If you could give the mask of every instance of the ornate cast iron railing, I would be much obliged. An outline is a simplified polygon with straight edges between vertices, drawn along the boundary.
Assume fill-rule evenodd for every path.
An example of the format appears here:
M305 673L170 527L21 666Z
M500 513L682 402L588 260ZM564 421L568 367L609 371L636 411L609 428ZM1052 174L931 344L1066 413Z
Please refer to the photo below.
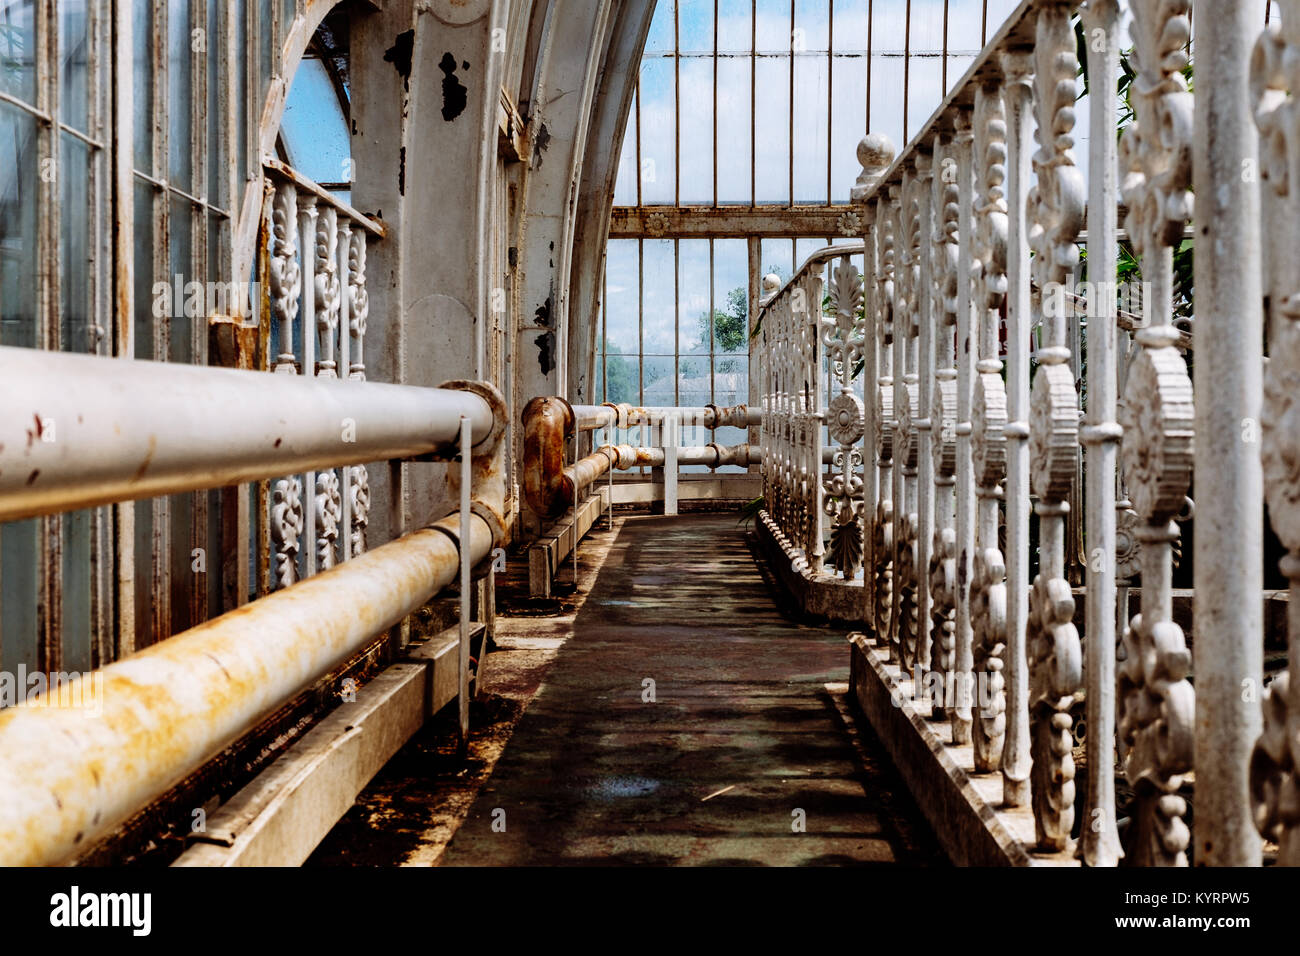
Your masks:
M765 276L760 318L758 359L763 413L761 436L764 482L764 523L771 524L801 572L813 578L836 576L852 584L862 571L862 472L863 404L857 393L864 343L862 276L852 259L863 252L862 244L855 242L817 249L784 286L776 275Z
M1282 3L1282 23L1265 27L1264 4L1203 4L1194 95L1187 83L1193 16L1189 0L1130 0L1133 121L1116 137L1122 6L1114 0L1024 0L898 159L887 140L869 135L858 149L865 169L853 196L863 227L866 281L860 294L839 262L829 285L835 315L821 343L847 364L860 354L865 365L864 424L833 434L846 455L836 479L856 489L848 452L862 455L864 497L836 514L837 524L865 514L865 597L868 626L905 674L937 673L951 693L938 699L931 718L950 726L953 744L973 744L975 773L1002 775L1004 805L1032 807L1039 850L1073 850L1089 865L1150 864L1259 864L1263 837L1279 844L1279 861L1300 865L1296 733L1300 686L1283 675L1263 689L1263 500L1288 554L1280 568L1291 581L1290 652L1300 647L1300 455L1295 397L1300 386L1294 256L1300 242L1295 175L1300 118L1291 94L1300 82L1300 1ZM764 471L767 511L816 568L821 560L819 424L835 404L819 406L818 309L796 310L796 296L818 303L821 278L805 267L764 307ZM1174 615L1172 574L1193 476L1200 501L1193 556L1195 657ZM1120 210L1144 288L1138 319L1117 307ZM1177 315L1173 261L1191 226L1196 244L1192 320ZM1080 696L1086 699L1087 793L1076 795L1074 757ZM1084 572L1080 629L1070 569L1080 553L1069 512L1081 505ZM1113 773L1117 753L1133 795L1121 841ZM1128 620L1123 590L1140 571L1141 613ZM1091 78L1086 116L1078 109L1082 51ZM1194 769L1197 812L1193 835L1185 798ZM1086 121L1089 153L1086 174L1075 146ZM1195 390L1187 362L1192 322L1196 339ZM862 293L865 322L849 319ZM865 431L871 453L854 444Z
M364 345L368 307L366 284L366 256L368 239L383 237L383 227L284 164L267 159L267 262L270 317L279 345L272 366L273 372L342 380L365 381ZM274 484L270 506L274 588L278 589L365 551L370 502L368 473L364 464L279 479ZM311 491L304 502L304 488Z

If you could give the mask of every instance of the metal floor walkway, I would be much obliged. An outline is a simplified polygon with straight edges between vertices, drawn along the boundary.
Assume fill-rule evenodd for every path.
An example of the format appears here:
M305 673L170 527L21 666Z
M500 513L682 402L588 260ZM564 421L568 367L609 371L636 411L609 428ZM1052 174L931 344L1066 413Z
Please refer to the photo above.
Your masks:
M444 865L660 864L703 865L933 864L942 860L910 799L872 737L849 733L842 721L843 703L825 685L847 681L848 650L842 630L797 626L779 615L734 514L626 519L536 698L529 705L495 768L439 862Z

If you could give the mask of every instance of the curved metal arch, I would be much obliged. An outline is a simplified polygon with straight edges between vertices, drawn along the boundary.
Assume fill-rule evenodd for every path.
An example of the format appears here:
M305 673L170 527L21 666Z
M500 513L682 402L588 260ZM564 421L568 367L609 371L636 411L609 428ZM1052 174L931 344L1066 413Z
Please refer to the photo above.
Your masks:
M255 259L257 234L262 213L265 178L261 170L261 156L274 154L288 92L301 61L318 27L341 0L304 0L304 7L295 17L283 42L277 67L271 78L264 95L258 126L257 144L258 170L257 176L246 181L238 208L237 223L232 236L234 282L246 282L251 279L252 265Z

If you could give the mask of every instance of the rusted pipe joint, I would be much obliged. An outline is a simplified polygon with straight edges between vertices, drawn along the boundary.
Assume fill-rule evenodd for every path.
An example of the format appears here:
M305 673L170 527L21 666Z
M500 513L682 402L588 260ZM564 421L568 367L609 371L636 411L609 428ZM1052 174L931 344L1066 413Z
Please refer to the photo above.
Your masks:
M491 383L463 380L454 380L443 384L442 388L469 391L481 397L490 406L494 424L488 435L471 448L471 511L484 520L492 534L492 544L489 552L504 545L506 536L505 521L505 458L506 444L503 440L508 412L505 399ZM449 491L456 500L460 496L460 468L448 468Z
M524 498L531 510L541 517L555 517L567 507L560 499L564 478L565 441L575 430L575 417L571 405L561 397L539 397L530 400L522 412L522 422L524 430L523 469Z

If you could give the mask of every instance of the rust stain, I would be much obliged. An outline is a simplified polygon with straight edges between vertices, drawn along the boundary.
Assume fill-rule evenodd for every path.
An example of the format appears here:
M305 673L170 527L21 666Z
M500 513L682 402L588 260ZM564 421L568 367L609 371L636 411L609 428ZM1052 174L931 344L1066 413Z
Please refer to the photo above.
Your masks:
M131 483L138 482L144 475L152 461L157 445L157 440L156 435L151 435L149 439L149 447L144 460L132 478Z

